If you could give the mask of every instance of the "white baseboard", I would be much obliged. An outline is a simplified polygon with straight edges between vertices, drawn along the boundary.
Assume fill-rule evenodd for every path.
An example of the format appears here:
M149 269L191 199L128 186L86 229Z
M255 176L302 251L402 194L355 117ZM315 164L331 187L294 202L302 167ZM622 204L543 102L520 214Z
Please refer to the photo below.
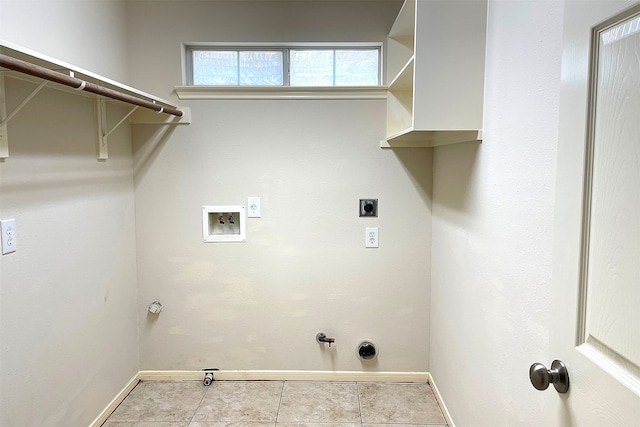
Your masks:
M138 374L140 381L202 381L205 375L204 371L189 371L185 370L163 371L153 371L150 370L146 371L140 371Z
M238 380L289 380L312 381L350 381L383 382L427 382L429 378L428 372L374 372L352 371L304 371L282 370L220 370L214 372L215 380L229 381ZM139 377L140 381L178 381L203 380L205 372L201 371L139 371Z
M122 402L138 383L140 381L139 374L135 374L131 379L127 385L119 392L109 404L98 416L90 425L89 427L100 427L109 417L118 406Z
M455 424L445 404L439 391L437 386L434 381L432 375L428 372L428 381L433 391L433 392L448 425L448 427L455 427Z

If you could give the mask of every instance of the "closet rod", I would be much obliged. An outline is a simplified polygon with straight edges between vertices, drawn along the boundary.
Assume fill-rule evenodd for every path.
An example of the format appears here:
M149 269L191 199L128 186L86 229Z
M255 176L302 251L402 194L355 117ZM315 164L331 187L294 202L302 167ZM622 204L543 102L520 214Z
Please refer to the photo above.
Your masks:
M175 108L167 106L163 106L150 101L88 82L27 62L2 54L0 54L0 66L7 68L11 70L26 74L64 85L79 90L83 90L98 95L150 109L158 113L164 113L180 117L182 117L183 112Z

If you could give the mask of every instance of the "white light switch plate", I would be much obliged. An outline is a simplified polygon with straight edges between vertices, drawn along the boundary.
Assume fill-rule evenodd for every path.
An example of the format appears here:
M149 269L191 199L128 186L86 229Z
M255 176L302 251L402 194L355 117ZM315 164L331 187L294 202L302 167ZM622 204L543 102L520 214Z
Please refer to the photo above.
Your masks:
M365 247L370 248L378 248L379 246L378 235L378 227L368 227L366 228L365 239Z
M16 250L16 224L15 219L1 220L0 222L2 246L2 255L17 251Z
M260 197L248 197L247 212L247 216L253 218L261 217L261 208Z

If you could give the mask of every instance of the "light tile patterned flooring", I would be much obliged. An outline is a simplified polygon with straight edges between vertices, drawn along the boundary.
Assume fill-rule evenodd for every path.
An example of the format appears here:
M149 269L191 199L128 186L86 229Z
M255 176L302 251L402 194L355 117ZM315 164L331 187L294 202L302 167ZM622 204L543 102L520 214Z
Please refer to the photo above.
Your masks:
M206 388L201 382L153 382L139 383L113 413L102 427L300 427L304 426L327 427L430 427L447 425L428 383L321 382L315 381L218 381Z

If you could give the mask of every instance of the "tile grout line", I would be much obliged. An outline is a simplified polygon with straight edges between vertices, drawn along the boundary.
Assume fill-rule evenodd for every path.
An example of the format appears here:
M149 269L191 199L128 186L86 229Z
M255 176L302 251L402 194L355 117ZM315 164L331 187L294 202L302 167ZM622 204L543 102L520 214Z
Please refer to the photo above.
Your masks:
M282 403L284 392L284 391L286 380L283 380L282 383L282 389L280 397L276 414L276 418L274 423L274 427L276 427L279 419L280 411Z
M357 382L356 380L356 395L358 403L359 416L360 420L360 426L364 425L363 424L362 412L362 408L360 399L360 395L359 390L360 382Z
M205 391L196 408L192 417L187 426L188 427L194 422L195 417L211 387L215 384L215 379L210 386L204 386L206 387Z

